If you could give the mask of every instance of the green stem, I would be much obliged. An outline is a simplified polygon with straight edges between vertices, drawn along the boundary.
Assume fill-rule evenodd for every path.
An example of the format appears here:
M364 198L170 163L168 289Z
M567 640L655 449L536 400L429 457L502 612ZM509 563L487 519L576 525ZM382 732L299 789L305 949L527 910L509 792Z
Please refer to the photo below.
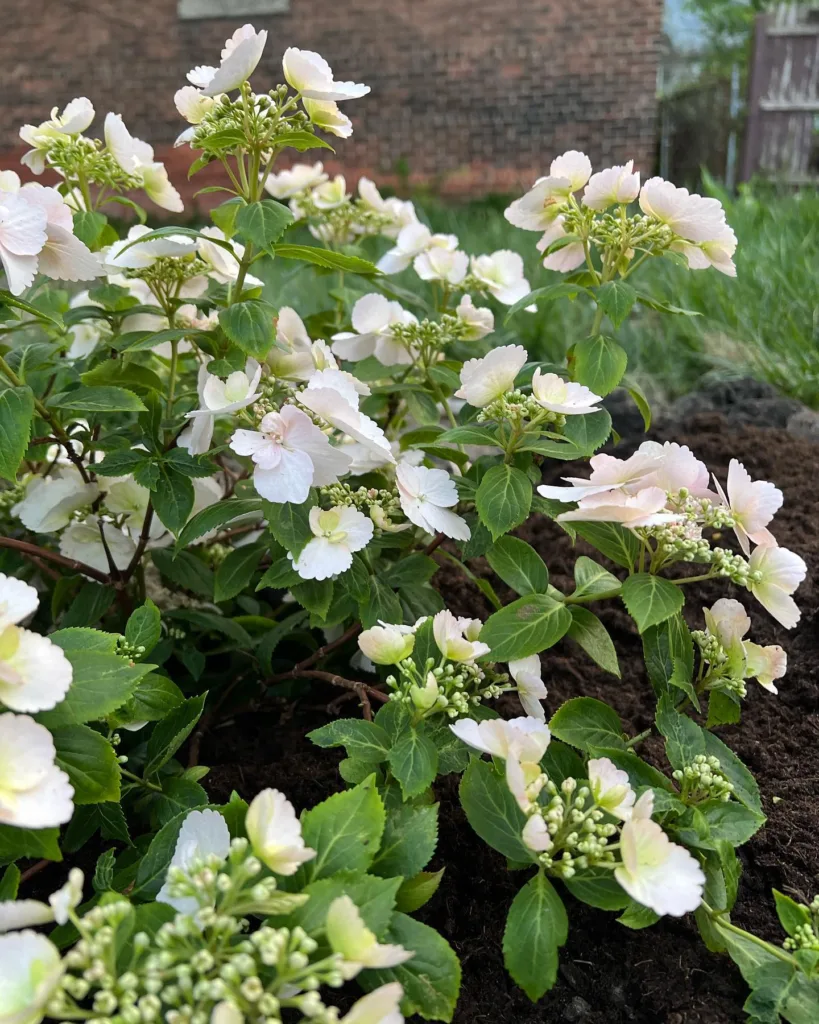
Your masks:
M792 967L796 970L800 970L798 963L789 953L738 927L724 919L724 914L711 908L704 900L701 906L718 926L751 942L769 954Z
M650 727L643 731L626 742L626 747L630 749L649 737L652 733L653 729Z
M621 586L605 592L585 595L581 595L577 597L570 595L564 598L564 604L585 604L601 600L605 600L619 595L621 591Z
M174 339L171 343L171 355L168 392L167 401L167 415L170 420L173 414L173 410L178 363L178 341Z
M136 784L153 792L162 793L163 791L160 786L150 782L120 766L121 775Z
M678 579L668 581L679 586L691 583L708 580L713 578L713 574L709 572L709 573Z

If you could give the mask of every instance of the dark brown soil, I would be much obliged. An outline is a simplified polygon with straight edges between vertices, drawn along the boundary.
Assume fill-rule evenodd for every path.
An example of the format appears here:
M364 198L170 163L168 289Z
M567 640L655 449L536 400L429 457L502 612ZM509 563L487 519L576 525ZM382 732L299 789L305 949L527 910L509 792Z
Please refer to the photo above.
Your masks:
M615 917L567 899L571 934L562 952L558 984L535 1006L511 983L502 966L501 937L504 918L523 876L507 872L503 859L474 836L459 807L454 776L436 786L441 805L439 846L433 866L448 868L440 891L418 915L439 929L456 948L463 965L463 986L455 1024L545 1024L574 1020L586 1024L732 1024L746 1020L741 1007L748 992L730 960L707 952L691 921L666 918L653 928L632 932L616 923ZM744 868L734 920L770 940L781 941L770 890L775 887L810 897L819 889L816 799L819 789L819 679L816 573L819 566L819 444L797 439L780 430L729 427L719 415L697 416L673 438L688 445L724 480L730 457L740 457L754 477L774 480L786 496L773 528L779 541L807 559L810 575L796 596L804 614L799 627L790 633L777 626L746 592L725 583L704 585L689 595L690 626L702 628L698 608L728 594L743 601L752 617L754 641L784 645L790 666L777 698L751 683L741 724L718 731L758 777L769 823L740 852ZM303 735L328 717L322 705L287 704L282 714L247 716L210 734L203 744L201 761L214 767L205 782L215 800L224 800L235 787L247 798L266 785L280 786L299 807L309 806L340 787L335 751L318 751ZM654 699L645 676L639 640L629 618L615 601L596 608L615 640L624 677L619 681L599 669L568 640L542 655L551 711L572 696L588 695L609 701L634 733L650 726ZM578 553L595 554L580 541L574 549L567 535L552 522L535 516L518 532L542 553L556 586L570 588L571 568ZM487 616L491 610L478 590L446 565L434 579L454 613ZM652 738L640 752L658 765L664 764L661 744ZM554 479L570 468L549 465ZM321 701L326 695L314 693L309 700Z

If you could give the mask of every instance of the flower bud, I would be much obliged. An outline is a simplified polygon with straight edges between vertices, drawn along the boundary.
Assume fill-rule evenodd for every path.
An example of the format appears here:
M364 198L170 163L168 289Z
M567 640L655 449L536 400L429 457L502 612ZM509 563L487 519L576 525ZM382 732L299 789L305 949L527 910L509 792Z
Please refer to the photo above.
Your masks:
M422 688L414 684L410 688L410 693L413 703L418 710L423 712L432 708L438 700L440 693L435 675L430 671L427 675L425 686Z
M397 664L407 658L414 651L415 637L411 627L385 623L364 631L359 635L358 643L363 654L376 664L385 665Z

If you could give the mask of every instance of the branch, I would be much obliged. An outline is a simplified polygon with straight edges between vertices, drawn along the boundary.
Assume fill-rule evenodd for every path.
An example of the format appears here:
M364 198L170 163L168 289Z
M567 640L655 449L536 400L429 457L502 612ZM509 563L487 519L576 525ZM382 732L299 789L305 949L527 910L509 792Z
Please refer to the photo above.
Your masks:
M123 574L123 578L125 583L129 581L136 569L145 551L150 536L150 532L153 516L153 507L151 501L149 500L135 552L131 560Z
M354 623L339 637L335 640L324 645L316 650L312 655L295 665L292 672L303 673L305 669L309 669L325 656L345 643L357 635L362 629L361 623ZM289 673L279 677L274 677L274 682L280 678L296 678Z
M110 576L86 564L27 542L7 537L0 537L0 547L5 547L17 550L33 559L42 559L53 562L66 568L94 579L104 585L111 585Z
M291 679L306 678L317 679L338 687L357 693L365 706L365 712L369 702L364 701L365 697L372 698L381 703L386 703L390 700L389 695L373 686L345 678L333 673L317 670L300 670L297 665L293 670L276 675L266 680L266 685Z

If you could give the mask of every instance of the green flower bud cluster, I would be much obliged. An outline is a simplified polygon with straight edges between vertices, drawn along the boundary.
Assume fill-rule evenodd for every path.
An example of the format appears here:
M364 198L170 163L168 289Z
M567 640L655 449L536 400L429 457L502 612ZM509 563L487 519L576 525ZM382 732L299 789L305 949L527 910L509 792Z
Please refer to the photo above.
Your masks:
M314 236L328 245L340 246L353 244L362 237L379 235L394 222L391 217L374 210L358 200L347 197L338 205L328 209L317 206L309 190L294 195L292 209L297 220L306 220Z
M400 343L410 352L419 354L421 363L428 368L438 362L447 344L464 338L468 333L469 327L459 318L451 314L443 314L439 322L425 319L417 323L396 323L391 325L390 332L393 338ZM459 290L464 290L463 286L459 286Z
M720 547L714 547L711 553L711 564L716 575L726 577L738 585L745 586L757 575L749 571L748 561L742 556Z
M142 279L162 304L169 296L173 297L185 282L208 273L210 267L194 253L182 256L159 256L146 268L125 271L126 277Z
M241 148L255 149L268 155L276 145L278 137L297 131L313 131L308 115L297 107L297 101L286 85L278 85L265 94L254 94L246 81L235 100L224 94L205 112L195 130L191 144L192 148L222 155Z
M506 393L480 410L476 418L478 422L497 421L518 426L527 421L537 421L531 424L532 428L549 426L553 431L560 432L565 425L567 417L563 414L543 409L534 397L519 390L515 390Z
M735 788L722 771L719 759L713 756L697 755L692 763L673 772L673 777L681 786L680 797L684 803L691 805L710 800L729 801Z
M819 939L813 925L805 923L796 927L793 936L785 939L782 946L786 949L794 951L801 950L810 950L819 952Z
M654 538L657 544L658 555L662 558L662 564L668 564L679 561L690 562L709 562L711 555L711 549L709 541L701 536L701 527L693 521L670 523L645 528L645 534Z
M82 135L72 136L59 134L48 140L44 153L45 163L61 172L67 180L80 180L121 191L128 191L141 188L142 182L140 177L128 174L105 148L100 140L88 138Z
M128 641L124 636L118 635L115 653L130 662L140 657L144 654L146 649L144 645L134 644Z
M692 630L691 635L700 652L701 658L713 667L724 665L728 660L728 656L718 638L704 630Z
M373 507L379 507L388 518L402 515L398 493L393 489L387 489L369 488L361 486L355 489L345 482L339 482L319 488L319 493L323 501L328 502L330 507L339 505L353 507L368 514Z
M203 554L210 565L215 568L219 566L233 549L230 545L219 543L214 543L205 547Z
M539 855L539 861L551 874L564 879L572 878L577 872L594 866L613 865L615 861L614 852L607 848L610 837L617 835L617 826L605 821L606 814L596 806L588 785L578 786L577 780L571 777L564 780L559 787L551 780L547 780L543 788L550 799L544 806L534 808L535 813L541 814L551 841L549 849Z
M445 662L437 667L433 658L429 658L423 670L410 657L397 664L400 676L391 675L385 680L391 689L390 700L405 704L416 716L420 711L421 717L429 717L437 713L443 713L449 718L455 719L468 714L487 698L497 697L508 688L508 676L496 673L491 667L467 662Z
M25 495L25 485L21 481L0 490L0 519L4 519L8 518L12 507L22 500Z

